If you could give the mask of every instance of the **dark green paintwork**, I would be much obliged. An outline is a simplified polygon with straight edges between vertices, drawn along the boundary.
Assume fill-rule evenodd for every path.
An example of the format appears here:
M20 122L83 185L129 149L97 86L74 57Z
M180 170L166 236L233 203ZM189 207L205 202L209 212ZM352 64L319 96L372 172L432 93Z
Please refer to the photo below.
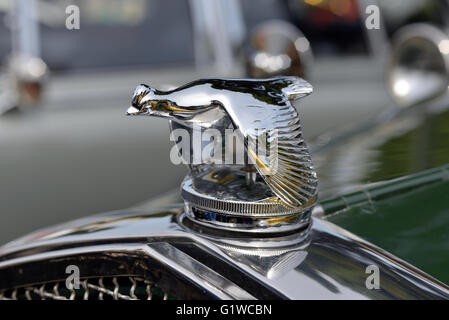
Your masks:
M403 259L449 285L449 110L447 101L437 105L421 105L400 111L390 120L346 137L343 141L332 144L317 154L326 156L326 161L318 171L321 185L322 203L325 210L324 218L344 228ZM352 161L346 161L347 150L355 150L359 153L353 153ZM346 177L350 172L355 177L350 180L340 179L339 175ZM341 190L357 190L341 197ZM332 171L325 168L340 168ZM334 166L342 162L345 166Z
M415 116L420 118L419 124L412 129L389 139L377 148L378 155L376 160L378 164L365 176L365 181L380 181L419 172L419 171L444 165L449 163L449 111L438 113L420 113L415 110Z
M375 186L366 188L361 191L328 200L322 203L325 210L324 218L350 231L405 260L449 285L449 165L439 168L429 170L425 172Z

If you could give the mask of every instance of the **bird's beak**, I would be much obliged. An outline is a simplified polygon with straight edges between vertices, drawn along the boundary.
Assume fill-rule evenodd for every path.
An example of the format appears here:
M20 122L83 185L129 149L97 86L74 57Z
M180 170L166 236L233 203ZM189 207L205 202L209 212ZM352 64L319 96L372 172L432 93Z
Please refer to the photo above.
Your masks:
M127 110L126 115L137 115L141 113L142 113L141 110L138 109L132 106L130 106Z

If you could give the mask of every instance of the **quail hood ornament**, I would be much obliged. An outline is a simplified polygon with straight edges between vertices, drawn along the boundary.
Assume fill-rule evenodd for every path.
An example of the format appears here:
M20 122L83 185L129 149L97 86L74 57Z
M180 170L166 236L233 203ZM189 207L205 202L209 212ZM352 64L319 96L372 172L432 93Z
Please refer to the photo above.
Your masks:
M269 79L201 79L169 91L161 91L142 84L137 87L132 98L132 104L127 111L127 115L142 115L163 117L169 120L172 137L183 162L189 166L190 172L182 184L182 196L186 204L186 215L195 222L205 225L234 231L271 232L293 230L308 225L311 208L316 201L317 179L307 147L302 136L300 118L292 102L313 92L312 86L304 80L296 77L277 77Z

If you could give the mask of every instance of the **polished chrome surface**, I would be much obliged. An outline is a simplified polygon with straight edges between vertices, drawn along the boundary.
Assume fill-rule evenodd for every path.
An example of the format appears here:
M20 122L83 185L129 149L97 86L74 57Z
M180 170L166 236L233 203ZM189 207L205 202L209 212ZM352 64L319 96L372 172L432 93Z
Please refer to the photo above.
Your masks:
M387 72L388 87L394 100L401 106L405 107L426 101L447 93L449 82L449 38L448 34L434 26L422 23L404 26L394 36L392 41L391 54L390 60Z
M271 193L267 185L262 182L257 182L248 190L244 177L237 177L245 174L236 171L227 174L229 178L225 184L213 183L205 183L201 179L201 173L194 179L187 177L182 184L181 194L186 203L185 208L188 217L197 223L211 225L221 229L234 230L249 232L262 232L267 233L274 232L289 231L304 228L309 222L311 210L302 208L289 208L277 202L271 201L263 197Z
M114 252L115 261L126 255L139 254L138 259L143 262L145 256L158 261L167 270L184 279L189 278L194 285L215 298L300 299L449 299L449 288L426 274L386 252L329 223L313 217L309 232L274 236L249 236L233 232L225 238L217 230L189 223L184 217L183 205L158 210L143 208L127 211L109 213L78 220L67 224L39 231L0 248L0 288L5 290L5 283L11 285L20 280L24 282L29 275L16 272L30 264L35 268L50 267L47 260L62 261L60 273L66 269L62 257ZM368 289L365 284L367 277L366 268L370 265L377 265L380 273L380 289ZM78 260L81 269L89 259Z
M306 228L310 221L311 209L307 210L300 213L277 217L269 216L262 216L260 217L248 215L249 216L242 215L221 213L210 209L200 209L197 205L193 205L187 202L185 208L188 217L195 222L203 225L216 227L223 230L256 233L273 233L297 231L297 230Z
M302 79L294 77L277 77L277 78L258 80L236 79L206 79L195 81L176 89L164 92L144 85L137 86L132 99L132 105L128 110L127 115L143 115L169 118L172 132L180 129L185 130L192 138L189 144L191 151L186 154L184 147L178 150L191 171L183 185L183 197L191 206L217 213L248 217L264 215L278 218L296 215L296 221L303 220L306 211L315 203L317 179L307 147L302 136L299 115L291 102L312 93L312 86ZM222 156L218 159L211 154L197 160L195 153L203 155L205 147L200 140L200 150L195 150L195 135L211 129L215 130L226 157L224 165ZM226 145L228 130L235 134L241 144L243 152L242 163L237 163L238 151L232 143L232 150ZM226 162L229 153L232 157L230 163Z
M262 183L257 183L251 190L251 195L246 191L247 187L245 183L244 174L240 172L240 177L238 176L239 172L230 174L230 177L227 185L219 186L215 183L211 184L203 183L197 179L186 178L182 185L182 196L187 202L195 204L196 208L209 209L221 213L228 214L232 216L249 215L253 217L271 217L274 215L293 215L303 212L304 208L290 208L285 206L278 202L268 200L264 197L267 193L271 194L267 186ZM238 197L242 195L246 197Z
M303 77L307 79L313 62L313 57L309 41L296 26L288 22L280 20L270 20L262 23L254 28L251 33L245 49L245 60L247 73L249 77L262 78L284 75Z

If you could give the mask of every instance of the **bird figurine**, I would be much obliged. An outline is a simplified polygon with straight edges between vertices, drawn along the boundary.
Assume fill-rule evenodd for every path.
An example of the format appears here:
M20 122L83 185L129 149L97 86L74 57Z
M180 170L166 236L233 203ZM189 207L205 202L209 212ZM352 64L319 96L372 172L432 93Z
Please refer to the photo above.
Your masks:
M309 95L313 90L312 86L306 81L297 77L286 76L267 79L201 79L168 91L161 91L144 84L137 86L132 97L132 103L127 111L127 115L142 115L164 117L184 126L195 124L206 127L218 126L224 122L218 118L223 118L231 123L242 139L249 157L258 173L283 205L291 208L308 207L316 200L317 186L317 179L307 147L302 135L299 115L291 102ZM264 132L269 142L276 138L277 153L264 158L259 157L255 145L247 142L256 138L260 132Z

